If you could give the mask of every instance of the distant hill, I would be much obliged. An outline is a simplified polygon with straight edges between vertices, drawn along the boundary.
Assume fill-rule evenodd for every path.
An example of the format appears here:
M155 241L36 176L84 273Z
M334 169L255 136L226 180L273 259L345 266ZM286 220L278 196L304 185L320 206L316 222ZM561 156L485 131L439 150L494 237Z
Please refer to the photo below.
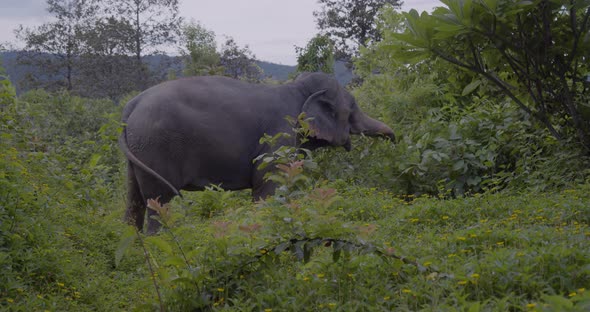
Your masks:
M346 66L346 62L340 61L336 61L334 67L334 73L335 77L339 82L341 85L345 86L349 84L352 80L354 76L354 75L350 69Z
M0 52L0 59L6 72L17 89L18 94L27 90L21 90L19 82L23 80L28 72L34 70L26 66L17 64L17 52ZM178 73L182 72L182 63L178 57L162 55L146 56L148 65L155 75L164 79L171 70ZM285 81L289 79L289 75L296 71L296 66L282 65L258 60L257 65L264 71L264 75L278 81ZM353 76L351 71L345 66L344 62L337 61L334 68L335 72L334 74L336 78L342 85L346 85L351 81Z
M256 62L264 71L265 75L269 76L276 80L281 81L286 81L289 77L290 74L296 71L296 66L283 65L261 61ZM352 80L353 74L351 70L346 67L346 63L342 61L336 61L334 67L334 75L341 85L345 86Z
M296 70L296 66L283 65L262 61L257 61L256 63L264 72L265 76L273 77L272 79L280 81L284 81L288 80L290 74Z
M15 52L0 52L0 61L3 68L4 68L12 83L16 88L17 94L20 94L21 90L19 88L19 84L18 82L22 80L28 70L28 66L19 66L16 61L17 53Z

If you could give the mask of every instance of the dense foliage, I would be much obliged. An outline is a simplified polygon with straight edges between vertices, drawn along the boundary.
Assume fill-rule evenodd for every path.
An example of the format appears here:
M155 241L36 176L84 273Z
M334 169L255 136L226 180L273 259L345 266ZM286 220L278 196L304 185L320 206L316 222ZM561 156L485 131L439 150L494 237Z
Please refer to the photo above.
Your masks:
M511 85L512 96L478 73L460 68L443 56L425 58L421 53L419 62L408 63L407 54L396 47L409 47L408 36L421 19L429 22L442 11L447 19L470 6L456 7L448 0L448 8L429 15L401 14L387 7L377 22L382 40L362 49L355 67L363 83L352 90L363 110L393 126L398 141L355 139L352 153L329 149L312 152L296 147L283 147L259 157L266 166L277 166L266 177L280 185L275 196L253 204L248 192L225 192L217 185L162 205L155 199L148 200L149 209L156 210L164 229L157 235L147 236L122 222L125 200L125 161L117 146L121 107L110 100L79 97L67 91L32 90L19 97L0 66L0 282L0 311L151 311L418 311L589 311L590 305L590 161L576 134L574 121L554 101L565 89L558 87L561 78L550 71L538 81L547 88L545 113L562 135L558 140L549 127L519 104L535 106L531 93L516 92L524 80L505 74L511 64L499 62L494 70ZM587 69L581 61L565 77L575 107L587 107L587 88L577 75ZM187 57L206 50L210 37L207 30L195 28L194 36L185 31ZM513 1L497 7L496 15L546 13L557 13L523 3L514 12ZM290 123L304 139L310 130L304 117ZM554 18L551 29L565 29L573 19ZM262 138L261 144L275 144L284 134ZM495 49L476 50L486 62ZM458 31L441 26L427 31ZM576 1L577 16L587 12ZM241 51L234 42L226 52ZM466 2L490 5L494 0ZM470 37L464 28L457 38ZM536 6L556 1L532 1ZM519 54L511 51L508 56L515 61ZM453 57L472 57L462 51ZM456 43L447 52L464 47Z
M381 33L375 26L375 20L381 8L388 6L396 8L400 7L402 2L398 0L319 0L318 2L321 6L321 10L314 12L318 27L326 35L335 42L336 52L336 59L350 60L350 58L357 55L359 47L380 41L381 37Z
M220 64L223 68L225 75L233 78L246 80L252 82L260 82L263 78L263 70L255 63L256 57L251 51L248 46L240 47L233 38L228 38L222 47L220 54Z
M531 1L489 0L473 0L469 1L445 0L446 7L440 7L431 14L418 15L416 11L405 13L406 29L404 33L393 35L398 40L389 43L389 49L398 61L415 63L432 55L476 74L463 93L472 92L483 83L509 97L518 107L544 126L556 139L563 141L574 136L590 155L590 112L587 105L590 100L590 89L588 84L590 51L590 1L543 0Z
M212 75L222 73L223 69L219 66L220 60L220 56L217 50L217 44L214 32L207 29L204 26L192 21L182 26L181 45L180 52L182 56L184 64L184 68L183 72L184 76Z
M63 94L51 95L40 90L17 99L8 81L3 79L0 99L2 136L0 153L0 256L0 308L11 311L52 310L261 310L290 311L313 310L451 310L460 308L476 310L503 311L507 309L548 311L561 310L584 311L590 305L589 239L589 187L585 185L542 193L532 191L524 195L489 194L454 200L399 195L342 181L329 183L315 180L309 174L314 159L301 159L298 152L281 150L264 158L284 164L272 179L284 185L277 197L254 205L245 193L219 192L215 187L162 207L154 200L149 206L158 210L165 225L161 235L146 237L120 222L124 203L123 162L115 147L118 130L118 108L105 101L87 100ZM158 286L159 298L152 282Z
M589 159L580 141L571 118L565 117L569 111L544 111L549 119L558 125L561 132L570 134L557 139L549 127L515 101L515 96L503 92L492 83L480 77L478 73L464 70L443 57L424 58L430 55L427 48L413 48L414 53L407 52L409 44L401 41L414 36L413 28L406 26L409 18L416 18L411 14L402 14L390 9L383 12L378 23L383 33L383 40L362 51L362 56L356 60L357 73L365 82L356 92L357 97L366 110L386 119L400 138L394 148L386 143L374 144L373 150L362 146L354 153L346 155L327 151L322 157L328 164L320 167L328 168L323 174L336 178L352 179L374 185L389 185L400 193L413 194L430 194L440 196L453 196L489 190L532 188L542 190L585 182L589 172ZM576 81L572 86L576 93L574 105L582 110L587 106L588 89ZM499 76L510 80L515 86L509 89L516 93L518 80L505 69ZM424 25L421 34L438 31L438 24ZM459 42L439 43L449 49L460 49ZM538 79L553 81L555 76L549 73ZM456 57L470 57L471 53L457 52ZM451 35L433 40L456 40ZM503 55L488 50L484 56ZM410 56L420 61L407 65ZM424 12L422 19L436 20ZM497 8L514 12L509 5ZM346 169L340 171L342 161L347 164ZM524 101L527 97L525 90L520 101ZM582 61L575 65L583 69ZM557 95L556 90L546 93ZM562 25L570 21L561 19ZM497 71L502 68L489 66ZM367 170L373 174L361 174Z
M316 72L321 71L330 74L334 72L334 47L331 39L327 36L318 34L310 40L305 47L297 47L295 48L297 55L297 72Z
M142 293L141 281L133 270L112 271L115 247L121 230L116 220L120 219L119 213L113 214L112 199L122 197L122 179L119 173L120 158L114 143L119 126L117 121L118 109L109 101L90 100L73 97L66 94L51 95L41 90L17 99L13 88L7 80L0 80L0 267L3 272L0 277L0 309L11 311L74 310L106 309L111 310L124 309ZM114 280L120 280L119 293L111 293Z

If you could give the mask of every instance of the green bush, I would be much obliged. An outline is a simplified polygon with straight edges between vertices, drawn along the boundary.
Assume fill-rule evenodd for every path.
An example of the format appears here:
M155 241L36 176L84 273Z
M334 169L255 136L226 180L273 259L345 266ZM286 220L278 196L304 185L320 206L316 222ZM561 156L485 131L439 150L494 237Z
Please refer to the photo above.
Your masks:
M590 303L587 286L590 281L588 236L590 232L588 184L556 193L535 193L525 196L498 194L477 195L464 199L441 200L427 197L408 197L400 199L391 193L359 187L339 181L285 203L279 198L252 205L245 197L240 204L206 220L186 220L183 215L184 202L176 202L167 209L166 230L161 236L142 238L152 261L165 310L268 310L290 311L313 310L452 310L469 308L490 311L504 311L510 307L521 310L569 307L575 311L584 311ZM138 235L132 229L129 235Z
M122 161L116 150L116 136L119 128L118 115L119 108L105 101L90 101L61 94L53 95L37 90L17 99L9 80L1 80L0 97L0 267L3 273L0 278L0 309L12 311L73 310L117 310L139 305L143 280L138 279L136 270L124 271L113 270L115 248L123 226L120 221L122 177L119 171Z
M389 49L390 39L386 35L384 42L364 50L357 62L357 73L364 83L353 91L361 107L371 115L380 118L392 127L397 138L396 144L363 138L354 139L354 150L347 154L337 150L320 150L316 154L321 170L318 174L332 180L341 179L367 186L381 187L397 194L427 194L445 197L508 189L515 191L524 189L547 190L566 187L587 181L590 174L590 159L572 135L570 140L557 141L547 129L532 121L530 115L524 112L507 97L494 90L488 82L477 80L474 74L460 70L438 59L427 60L413 65L398 64ZM395 14L386 14L384 18L391 18Z

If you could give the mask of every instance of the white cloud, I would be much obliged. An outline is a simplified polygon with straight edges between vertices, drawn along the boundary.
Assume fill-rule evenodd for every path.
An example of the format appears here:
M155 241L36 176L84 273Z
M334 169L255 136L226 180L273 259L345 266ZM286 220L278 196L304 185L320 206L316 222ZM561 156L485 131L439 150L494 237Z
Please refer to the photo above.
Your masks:
M402 6L402 10L404 11L408 11L411 9L415 9L419 12L426 11L431 12L434 7L443 5L440 1L436 0L405 0L403 5Z
M188 19L193 18L201 23L207 28L215 32L221 44L224 40L224 36L232 36L239 45L248 45L254 54L261 60L292 65L296 63L294 46L304 46L318 31L312 14L318 7L317 0L252 0L248 1L228 0L207 1L202 0L184 1L181 5L181 14Z
M7 18L23 18L40 16L45 14L47 5L45 0L0 0L0 16L2 19Z

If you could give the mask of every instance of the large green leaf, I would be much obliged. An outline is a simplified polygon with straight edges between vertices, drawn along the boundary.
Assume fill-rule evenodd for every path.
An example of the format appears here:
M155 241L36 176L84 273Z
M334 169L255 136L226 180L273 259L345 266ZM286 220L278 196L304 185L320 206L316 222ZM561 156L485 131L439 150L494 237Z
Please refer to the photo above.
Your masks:
M172 249L171 245L160 237L156 236L151 236L145 239L146 243L156 247L169 256L172 255Z
M482 81L478 79L477 79L473 81L464 88L461 95L464 96L469 95L481 85Z

